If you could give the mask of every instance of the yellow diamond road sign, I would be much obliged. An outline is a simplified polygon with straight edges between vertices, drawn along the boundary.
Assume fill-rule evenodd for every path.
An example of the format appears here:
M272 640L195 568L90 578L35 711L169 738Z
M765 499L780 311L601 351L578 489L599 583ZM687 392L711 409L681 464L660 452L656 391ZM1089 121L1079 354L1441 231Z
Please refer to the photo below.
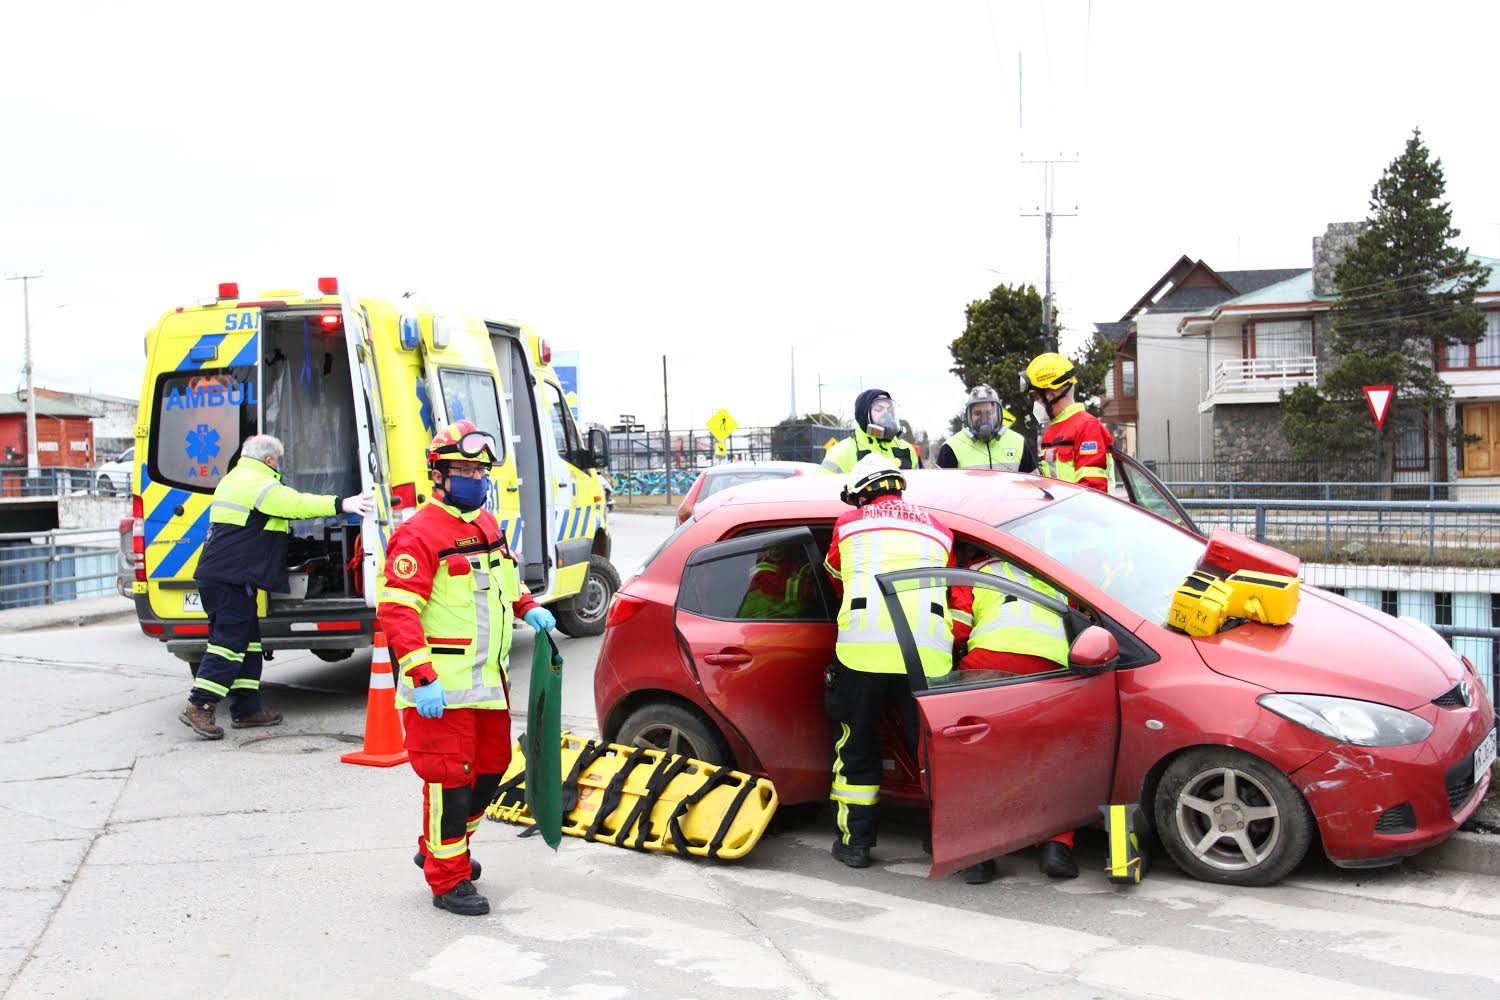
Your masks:
M707 427L716 439L723 441L727 440L730 436L739 426L735 420L726 410L722 408L707 420Z

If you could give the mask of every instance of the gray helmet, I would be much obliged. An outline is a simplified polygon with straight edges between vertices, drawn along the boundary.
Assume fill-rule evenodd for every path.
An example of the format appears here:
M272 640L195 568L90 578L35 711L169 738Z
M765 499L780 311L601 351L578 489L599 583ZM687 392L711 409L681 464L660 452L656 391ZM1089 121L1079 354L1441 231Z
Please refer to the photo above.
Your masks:
M1008 414L995 390L987 384L980 384L970 390L966 399L964 419L966 426L978 440L987 442L995 435L1000 426L1008 426L1013 420L1001 422ZM973 408L980 404L992 404L996 418L994 422L984 421L976 428L973 422L972 415Z

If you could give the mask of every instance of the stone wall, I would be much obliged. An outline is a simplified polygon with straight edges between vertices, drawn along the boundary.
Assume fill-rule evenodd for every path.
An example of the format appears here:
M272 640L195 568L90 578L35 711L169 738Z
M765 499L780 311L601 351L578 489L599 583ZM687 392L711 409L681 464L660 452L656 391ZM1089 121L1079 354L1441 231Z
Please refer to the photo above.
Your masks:
M1282 432L1279 403L1262 404L1232 404L1215 406L1212 415L1213 459L1220 463L1273 460L1282 461L1292 458L1290 448Z
M1336 294L1337 288L1334 278L1334 273L1348 250L1367 226L1364 222L1329 223L1324 236L1313 238L1313 285L1315 295L1330 296Z

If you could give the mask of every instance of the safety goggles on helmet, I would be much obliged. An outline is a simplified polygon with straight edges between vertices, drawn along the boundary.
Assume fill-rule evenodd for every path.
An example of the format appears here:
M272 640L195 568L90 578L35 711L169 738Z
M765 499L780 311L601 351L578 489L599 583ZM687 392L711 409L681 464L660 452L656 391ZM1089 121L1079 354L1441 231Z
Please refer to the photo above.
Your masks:
M455 448L459 455L468 460L482 460L493 464L496 447L495 439L489 434L481 431L474 431L464 434L456 443Z
M493 436L476 428L469 421L459 421L440 432L429 447L428 454L429 464L446 460L476 461L491 465L495 464L499 451Z

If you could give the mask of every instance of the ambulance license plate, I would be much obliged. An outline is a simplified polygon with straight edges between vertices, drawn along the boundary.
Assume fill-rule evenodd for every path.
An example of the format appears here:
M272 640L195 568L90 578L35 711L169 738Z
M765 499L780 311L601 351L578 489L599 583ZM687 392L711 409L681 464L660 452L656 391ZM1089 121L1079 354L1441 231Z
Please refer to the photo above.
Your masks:
M1497 751L1497 738L1496 733L1493 729L1474 753L1474 782L1478 783L1496 759Z
M202 613L203 609L200 593L196 591L184 592L183 599L183 612L195 612Z

